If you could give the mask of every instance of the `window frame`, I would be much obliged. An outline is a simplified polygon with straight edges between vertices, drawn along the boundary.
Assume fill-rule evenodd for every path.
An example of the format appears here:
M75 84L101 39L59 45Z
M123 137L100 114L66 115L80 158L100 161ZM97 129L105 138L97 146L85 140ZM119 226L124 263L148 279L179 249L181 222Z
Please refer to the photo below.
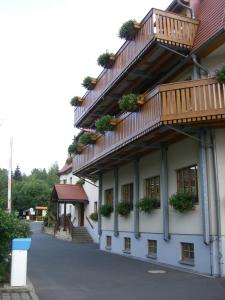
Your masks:
M104 204L108 204L113 206L114 194L114 189L112 188L108 188L110 189L105 189L104 192ZM111 192L111 199L109 199L110 195ZM106 194L109 193L109 195Z
M105 247L107 250L111 250L112 244L112 236L107 235L106 238L106 246Z
M129 237L124 237L124 248L123 252L129 254L131 253L131 238Z
M121 202L128 203L133 205L134 197L134 186L133 182L132 182L125 184L121 185ZM126 190L127 188L127 192Z
M195 250L194 243L186 242L182 242L180 243L181 251L181 259L180 263L188 264L190 265L194 265L195 259ZM187 247L186 249L184 248Z
M144 179L144 193L145 197L147 197L157 199L158 203L158 207L159 209L161 205L160 196L160 175L156 175L156 176L149 177ZM153 192L154 189L156 189L157 190ZM157 182L158 180L158 184ZM152 187L153 185L153 189ZM151 182L148 182L149 181Z
M177 182L177 192L184 192L193 193L194 197L194 203L197 204L199 203L198 183L198 166L197 164L193 164L176 170ZM190 171L191 168L195 168L194 183L196 184L192 185L193 178L189 175L191 174L185 174L185 171ZM185 181L185 176L187 176L188 175L188 183L186 186ZM192 190L194 186L195 191L194 194Z
M147 240L148 252L147 256L151 258L156 258L157 256L157 247L158 245L157 240L149 239ZM150 245L150 243L153 243L153 245ZM153 251L150 251L150 249L153 249Z

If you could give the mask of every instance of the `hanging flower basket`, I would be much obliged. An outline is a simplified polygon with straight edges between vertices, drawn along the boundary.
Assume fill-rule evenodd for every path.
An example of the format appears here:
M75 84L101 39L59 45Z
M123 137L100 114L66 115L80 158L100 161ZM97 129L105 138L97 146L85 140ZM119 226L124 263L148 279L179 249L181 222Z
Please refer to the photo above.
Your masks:
M142 96L135 94L131 94L133 93L126 95L122 96L122 97L119 101L119 108L120 108L122 112L133 112L138 111L138 110L142 104L143 105L145 102L144 98Z
M123 39L128 40L128 41L133 40L137 32L141 27L141 24L137 22L134 20L130 20L126 22L124 22L119 31L119 37Z
M97 81L96 79L89 76L85 77L82 83L82 84L87 90L91 90L94 89L95 85L96 85Z
M89 215L91 216L89 216L92 221L97 222L98 220L98 213L96 212L94 212Z
M98 132L102 134L103 134L107 131L112 131L117 124L117 119L115 117L108 115L104 115L106 116L103 116L95 122L96 130Z
M70 144L68 148L68 153L71 155L76 154L80 154L82 152L83 148L84 147L80 144L75 142L71 144Z
M108 52L104 53L99 56L97 61L98 65L102 66L104 68L108 69L112 67L115 61L115 55L112 53L106 53Z
M76 96L72 98L70 102L71 106L81 106L83 101L84 100L80 97Z
M100 214L105 217L109 217L113 211L113 206L109 204L105 204L101 206L100 209Z
M157 199L148 197L143 197L145 198L140 199L139 204L138 202L137 206L139 209L141 211L149 214L150 212L151 214L152 210L158 208L160 205L159 201Z

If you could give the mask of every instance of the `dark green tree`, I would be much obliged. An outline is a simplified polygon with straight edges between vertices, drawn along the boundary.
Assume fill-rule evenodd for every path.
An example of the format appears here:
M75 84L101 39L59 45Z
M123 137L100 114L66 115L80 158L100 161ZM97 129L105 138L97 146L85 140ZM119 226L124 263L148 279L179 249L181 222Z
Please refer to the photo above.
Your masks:
M15 171L13 175L13 179L19 181L23 180L22 179L22 175L19 167L17 164Z
M5 209L6 209L7 201L7 190L8 182L7 184L8 180L8 173L6 169L0 169L0 208Z

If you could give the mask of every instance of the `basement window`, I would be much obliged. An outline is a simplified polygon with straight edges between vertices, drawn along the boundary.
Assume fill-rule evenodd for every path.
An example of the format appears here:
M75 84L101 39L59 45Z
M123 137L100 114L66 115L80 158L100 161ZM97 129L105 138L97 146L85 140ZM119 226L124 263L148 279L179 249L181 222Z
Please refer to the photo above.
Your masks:
M104 247L108 250L111 250L112 242L112 237L110 236L106 236L106 247Z
M194 265L194 244L192 243L187 243L181 242L181 259L180 263L191 265Z
M131 253L131 238L125 237L124 240L124 248L123 252L129 254Z
M157 256L157 240L148 240L148 255L146 255L150 258L156 258Z

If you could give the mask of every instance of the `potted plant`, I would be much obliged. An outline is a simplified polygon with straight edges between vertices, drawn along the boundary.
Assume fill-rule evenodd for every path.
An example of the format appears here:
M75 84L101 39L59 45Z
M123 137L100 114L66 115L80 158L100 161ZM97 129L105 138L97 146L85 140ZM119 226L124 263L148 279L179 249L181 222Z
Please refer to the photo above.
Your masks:
M81 179L77 180L76 184L81 185L79 186L83 186L85 183L85 182L84 178L79 178Z
M85 145L92 143L95 143L97 139L97 135L95 133L89 132L87 133L85 133L81 135L79 139L79 143Z
M195 203L195 197L192 193L182 192L177 192L177 193L173 195L169 198L169 202L172 207L182 213L185 212L189 211L194 209Z
M78 144L74 141L73 143L69 145L68 150L68 152L70 155L75 154L79 154L81 153L83 148L81 144Z
M113 211L113 206L109 204L105 204L101 206L100 209L100 214L105 217L109 217L110 215Z
M138 110L141 104L142 106L145 102L144 98L142 96L135 94L132 93L127 95L122 96L122 97L119 101L119 107L123 112L127 111L128 112L133 112Z
M90 90L94 89L95 86L97 82L97 80L92 77L88 76L86 77L85 77L82 83L82 84L86 89Z
M140 200L138 204L137 203L137 207L138 207L140 211L147 213L151 213L153 209L155 209L159 207L159 201L157 199L149 197L145 197L141 199Z
M129 212L133 209L133 205L130 203L128 203L123 201L119 203L118 204L116 208L117 211L119 215L126 217L131 213Z
M225 83L225 65L221 68L222 69L218 71L217 74L217 80L222 83Z
M119 31L119 37L123 39L129 40L133 40L135 35L136 35L137 31L141 28L141 24L138 23L134 20L130 20L124 23L123 23Z
M96 212L94 212L89 215L91 216L89 216L92 221L97 222L98 220L98 213Z
M84 100L80 97L76 96L74 97L70 100L71 107L72 106L81 106L81 105L83 101Z
M72 163L72 157L71 156L66 159L66 164L68 165Z
M97 61L98 65L102 66L102 67L107 69L111 68L115 60L115 55L113 53L109 53L107 52L102 54L98 57Z
M117 125L117 121L116 117L114 117L110 115L106 115L104 116L103 116L95 122L96 130L98 132L102 134L104 134L105 131L110 131L114 129L114 125L115 126Z

